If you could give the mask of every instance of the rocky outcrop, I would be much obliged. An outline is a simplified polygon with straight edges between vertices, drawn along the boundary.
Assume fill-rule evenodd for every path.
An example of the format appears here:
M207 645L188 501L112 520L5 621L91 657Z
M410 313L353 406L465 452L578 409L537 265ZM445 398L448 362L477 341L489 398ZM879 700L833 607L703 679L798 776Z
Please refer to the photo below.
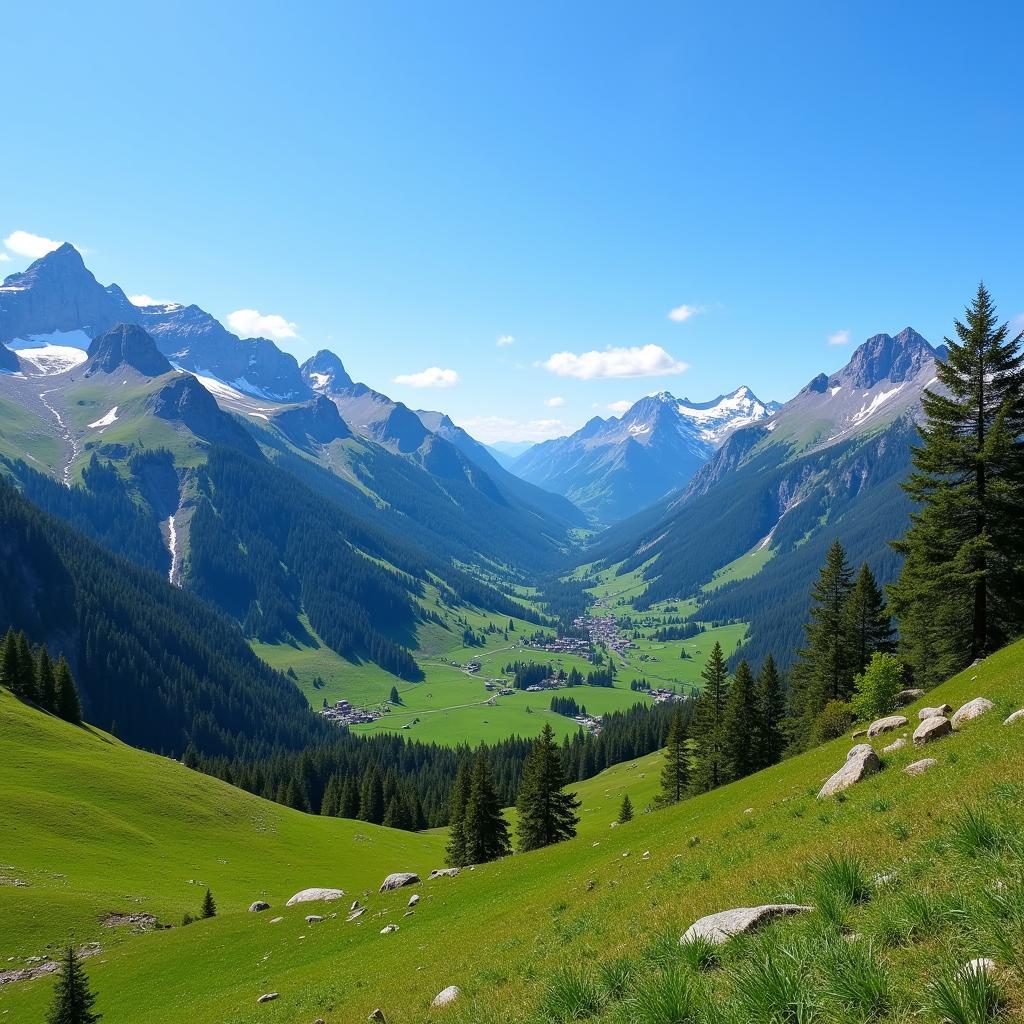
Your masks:
M83 368L86 377L98 374L109 374L130 369L146 377L157 377L171 372L173 368L170 363L159 351L153 339L140 327L122 323L108 330L94 339L89 346L87 359Z
M213 444L225 444L255 458L261 457L260 449L250 434L233 418L219 407L214 397L191 374L179 374L172 378L146 400L147 411L162 419L182 424L198 438Z
M916 776L922 774L929 769L938 763L936 759L932 758L924 758L908 765L903 769L904 773L911 776Z
M873 748L867 744L858 744L849 751L846 761L842 767L825 782L818 794L819 799L833 795L846 789L879 770L881 763Z
M915 746L921 746L952 733L952 725L949 719L942 716L932 716L921 722L913 733L913 742Z
M946 703L937 707L926 707L921 709L918 713L919 720L923 721L928 718L933 717L944 717L949 715L952 711L952 707Z
M249 912L256 913L270 909L270 904L265 901L257 900L252 903L248 908Z
M334 353L328 350L321 350L301 365L300 371L304 381L312 390L329 395L353 385L354 381L345 369L341 359Z
M395 890L407 886L420 883L420 878L418 874L411 872L397 872L389 875L385 878L380 887L380 892L386 892Z
M903 689L898 693L897 698L898 702L904 706L914 702L925 695L925 690L917 688Z
M396 924L389 924L380 930L380 935L386 935L390 934L395 933L399 930L399 926Z
M883 748L883 753L893 753L907 746L907 742L905 738L900 737Z
M955 712L951 720L952 729L957 730L964 725L993 709L994 705L991 701L983 697L978 697L965 704Z
M302 890L294 895L287 901L286 906L290 907L302 903L320 901L330 901L344 897L345 891L335 888L322 888L314 887Z
M460 872L460 868L456 867L448 867L450 868L436 869L432 870L427 878L431 880L444 877L456 877Z
M873 738L882 734L908 725L908 720L905 716L899 715L892 715L873 721L867 729L867 734L868 738Z
M311 402L284 410L273 416L272 422L298 447L307 448L312 444L325 444L352 436L351 432L341 416L335 403L322 395L318 395Z
M746 933L767 921L777 917L812 911L814 907L795 904L769 904L747 908L738 908L719 912L700 919L689 927L680 939L679 944L684 945L697 940L705 940L717 945L723 944L735 935Z

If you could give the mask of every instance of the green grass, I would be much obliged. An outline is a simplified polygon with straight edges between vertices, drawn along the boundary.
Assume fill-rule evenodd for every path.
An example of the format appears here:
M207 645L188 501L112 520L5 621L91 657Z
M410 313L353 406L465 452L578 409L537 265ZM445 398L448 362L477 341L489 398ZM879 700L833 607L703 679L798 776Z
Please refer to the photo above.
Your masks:
M281 925L243 909L261 893L276 907L302 884L340 884L351 892L371 887L390 870L429 868L439 858L442 834L411 836L296 815L94 734L53 722L0 696L0 784L5 800L0 835L4 873L31 881L29 888L0 887L0 957L44 953L68 940L102 935L104 953L86 962L106 1024L188 1021L192 1024L362 1020L379 1005L391 1024L430 1020L429 1000L449 983L463 988L462 1005L445 1015L455 1024L541 1021L576 1003L601 1022L660 1019L694 988L693 1006L719 1006L718 1020L867 1020L862 1007L883 1006L878 1021L939 1024L942 999L955 999L967 1015L977 1008L979 993L951 989L956 967L974 956L1024 956L1024 883L1020 866L1024 795L1024 728L1002 727L1002 718L1023 703L1024 645L1018 643L928 694L921 704L989 696L997 709L926 751L940 763L921 777L909 778L900 769L922 754L911 748L886 757L884 770L835 799L816 801L817 788L844 759L851 740L841 739L737 783L609 830L608 824L623 787L630 787L640 811L655 784L656 756L612 770L578 788L587 811L577 840L421 886L424 897L413 916L402 917L408 894L371 895L363 924L334 919L307 927L303 911L286 911ZM702 966L680 956L675 940L699 915L767 899L814 900L821 877L838 897L857 891L859 901L844 900L845 939L832 918L819 912L776 924L721 949L721 962ZM120 940L95 928L95 915L127 906L157 910L169 919L197 905L201 890L188 879L211 883L222 907L216 920ZM53 983L48 979L0 988L0 1020L40 1020ZM852 987L831 993L828 974L848 940L857 946ZM1020 975L1011 971L999 982L1010 1020L1023 1006ZM930 901L926 928L893 927L918 896ZM864 869L839 866L820 874L828 853L857 860ZM859 878L890 875L864 896ZM277 1002L257 1007L256 996L279 991ZM401 926L394 936L378 932L390 920ZM945 995L932 983L947 978Z
M0 453L13 460L22 459L41 472L58 473L63 467L64 446L55 433L56 425L54 421L45 421L34 415L20 405L6 398L0 398Z
M775 554L775 549L768 545L757 547L734 560L716 571L712 578L700 588L703 593L708 593L718 589L727 583L750 578L759 573Z

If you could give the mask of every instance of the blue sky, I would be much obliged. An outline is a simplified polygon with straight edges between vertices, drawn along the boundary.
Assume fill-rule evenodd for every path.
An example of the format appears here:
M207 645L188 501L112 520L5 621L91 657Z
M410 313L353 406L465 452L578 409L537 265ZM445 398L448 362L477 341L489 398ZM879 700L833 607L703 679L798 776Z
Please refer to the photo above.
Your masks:
M79 245L100 280L161 299L195 302L219 316L250 310L234 320L244 330L275 329L283 347L302 358L321 346L337 350L354 376L416 407L442 408L486 440L555 435L614 405L663 388L698 401L746 383L764 398L787 399L816 372L836 369L864 336L912 325L937 343L983 275L1008 319L1023 314L1024 93L1019 76L1022 5L921 3L630 3L116 4L14 5L4 11L5 91L0 189L0 239L19 231ZM30 261L18 235L0 274L20 269Z

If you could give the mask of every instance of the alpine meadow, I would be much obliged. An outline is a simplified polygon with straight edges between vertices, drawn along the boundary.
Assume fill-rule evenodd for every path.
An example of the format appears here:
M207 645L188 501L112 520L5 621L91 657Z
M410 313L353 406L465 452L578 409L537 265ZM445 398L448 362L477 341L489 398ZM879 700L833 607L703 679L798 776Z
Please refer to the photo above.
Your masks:
M1024 98L1016 71L1024 13L1017 4L886 5L464 4L143 5L103 0L5 11L8 159L0 165L0 892L0 1024L1001 1024L1024 1020L1024 270L1013 226L1024 221Z

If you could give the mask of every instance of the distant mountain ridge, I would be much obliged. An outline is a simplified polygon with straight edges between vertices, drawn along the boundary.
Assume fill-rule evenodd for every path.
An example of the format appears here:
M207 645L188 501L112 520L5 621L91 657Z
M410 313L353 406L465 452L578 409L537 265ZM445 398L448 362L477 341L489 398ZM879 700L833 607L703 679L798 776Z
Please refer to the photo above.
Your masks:
M594 417L574 434L533 445L513 463L512 470L524 479L566 496L598 522L614 522L635 514L668 493L683 487L734 431L769 418L779 404L762 402L748 387L744 386L704 404L676 398L666 391L642 398L620 417Z

